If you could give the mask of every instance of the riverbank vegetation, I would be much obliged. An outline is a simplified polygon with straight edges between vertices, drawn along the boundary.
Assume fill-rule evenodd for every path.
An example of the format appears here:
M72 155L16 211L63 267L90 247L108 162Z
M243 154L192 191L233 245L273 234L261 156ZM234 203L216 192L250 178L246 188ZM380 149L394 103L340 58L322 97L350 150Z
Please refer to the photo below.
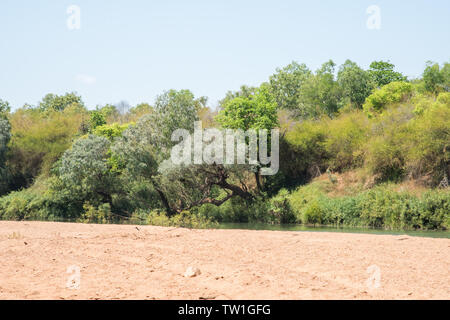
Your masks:
M350 60L337 68L333 61L326 62L316 72L296 62L278 70L258 87L242 86L239 91L227 93L216 110L209 109L206 97L196 97L188 90L170 90L161 94L152 104L144 103L131 107L124 103L88 108L76 92L63 95L48 94L37 105L28 105L12 110L8 102L0 100L0 218L11 220L45 220L105 223L126 221L170 226L207 227L219 222L295 223L364 226L397 229L450 229L450 192L448 185L450 170L450 64L428 63L419 79L408 79L389 62L375 60L366 71ZM201 120L204 128L257 129L280 129L280 170L275 176L260 175L261 165L175 165L169 161L172 146L171 133L181 127L192 132L196 120Z

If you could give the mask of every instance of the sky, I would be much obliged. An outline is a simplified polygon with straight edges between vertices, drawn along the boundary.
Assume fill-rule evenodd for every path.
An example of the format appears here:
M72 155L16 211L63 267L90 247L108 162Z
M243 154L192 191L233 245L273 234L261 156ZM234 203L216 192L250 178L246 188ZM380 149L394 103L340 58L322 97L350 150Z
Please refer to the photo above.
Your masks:
M169 89L189 89L197 96L207 96L211 107L215 106L228 90L237 90L243 84L256 86L267 80L276 69L295 61L306 64L314 71L331 58L338 66L348 58L367 69L373 60L390 60L398 70L411 77L420 76L428 60L441 63L450 61L450 0L391 0L385 1L367 0L316 0L312 1L262 0L183 0L148 1L128 0L0 0L0 99L9 101L14 109L28 103L34 105L47 93L62 94L76 90L88 107L126 101L132 105L143 102L152 103L157 95ZM72 4L79 8L79 29L74 11L67 12ZM366 9L374 5L379 8L379 19ZM368 28L367 20L380 22L379 29Z

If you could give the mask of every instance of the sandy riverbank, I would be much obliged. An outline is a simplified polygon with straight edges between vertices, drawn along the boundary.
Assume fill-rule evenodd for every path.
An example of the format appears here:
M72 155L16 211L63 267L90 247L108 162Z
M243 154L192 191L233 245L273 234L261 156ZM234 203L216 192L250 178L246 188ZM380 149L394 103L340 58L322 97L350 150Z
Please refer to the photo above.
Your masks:
M147 226L70 224L35 222L0 222L0 299L266 299L450 299L450 239L440 239L399 236L354 234L233 230L193 230ZM67 280L72 275L66 272L69 266L78 266L80 270L79 289L67 289ZM190 265L201 270L200 276L189 278L182 276ZM380 272L379 288L367 285L367 280L371 275L376 278L377 267ZM367 273L367 268L374 265L371 272Z

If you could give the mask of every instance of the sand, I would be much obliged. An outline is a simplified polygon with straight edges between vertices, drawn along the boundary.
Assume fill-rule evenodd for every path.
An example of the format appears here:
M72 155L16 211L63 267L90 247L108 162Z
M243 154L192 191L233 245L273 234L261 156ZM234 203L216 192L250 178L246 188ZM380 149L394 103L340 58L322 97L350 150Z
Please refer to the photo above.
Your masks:
M240 230L194 230L145 226L68 224L39 222L0 222L0 299L297 299L450 299L450 239L439 239L402 236L309 232L256 231ZM201 273L193 277L183 276L189 267L198 268Z

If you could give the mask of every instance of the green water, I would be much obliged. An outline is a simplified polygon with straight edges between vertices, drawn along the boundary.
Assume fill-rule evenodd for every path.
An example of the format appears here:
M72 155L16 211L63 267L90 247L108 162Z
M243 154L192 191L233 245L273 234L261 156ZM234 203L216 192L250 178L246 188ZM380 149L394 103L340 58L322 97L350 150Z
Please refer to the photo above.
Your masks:
M413 231L391 230L364 228L341 227L325 226L286 225L276 225L257 223L220 223L217 229L232 229L255 230L289 231L310 232L330 232L353 233L359 233L383 235L405 235L421 237L442 238L450 238L450 231Z

